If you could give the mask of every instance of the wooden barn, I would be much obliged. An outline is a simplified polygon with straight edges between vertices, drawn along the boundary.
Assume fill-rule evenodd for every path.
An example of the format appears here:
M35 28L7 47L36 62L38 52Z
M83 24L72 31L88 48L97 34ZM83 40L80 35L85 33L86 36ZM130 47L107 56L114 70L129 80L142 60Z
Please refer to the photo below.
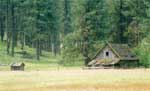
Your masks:
M11 66L11 71L24 71L25 64L21 62L19 63L12 63Z
M107 68L111 67L122 68L137 67L139 64L139 60L133 52L132 54L132 52L127 44L112 44L107 42L105 46L100 50L98 52L91 62L90 61L88 65L91 67L107 67L105 68L109 67Z

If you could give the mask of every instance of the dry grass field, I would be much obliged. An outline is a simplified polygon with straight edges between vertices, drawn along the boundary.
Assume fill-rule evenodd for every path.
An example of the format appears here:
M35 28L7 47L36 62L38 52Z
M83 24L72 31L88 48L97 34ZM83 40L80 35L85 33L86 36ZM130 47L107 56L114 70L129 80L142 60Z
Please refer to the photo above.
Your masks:
M4 71L6 72L1 71L0 74L0 91L150 91L150 70L148 69L140 69L126 70L102 69L100 70L68 70L48 71L34 71L22 72L18 72Z

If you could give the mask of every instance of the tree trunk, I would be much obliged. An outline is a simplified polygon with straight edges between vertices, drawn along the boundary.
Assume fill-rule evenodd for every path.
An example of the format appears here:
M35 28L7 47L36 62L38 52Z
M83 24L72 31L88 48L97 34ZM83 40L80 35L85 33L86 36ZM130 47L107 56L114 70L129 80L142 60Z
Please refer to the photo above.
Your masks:
M11 33L9 32L7 32L7 53L8 55L10 51L10 47L11 37Z
M123 37L124 39L123 35L124 37L124 26L123 22L124 24L122 12L123 6L123 2L124 1L120 0L120 6L119 19L119 35L118 33L119 39L119 43L121 43L124 41Z
M88 42L88 35L89 31L88 30L84 30L83 33L83 48L82 46L83 50L83 55L85 63L85 67L86 65L87 67L90 60L90 58L88 56L88 45L89 47Z
M41 56L42 54L43 44L41 40L39 42L39 50Z
M37 39L36 42L36 59L39 60L40 60L40 46L39 39Z
M16 36L15 38L16 34L16 27L15 23L16 25L15 17L14 4L12 1L12 10L11 8L12 16L12 49L11 47L12 51L11 49L11 55L14 56L15 42Z
M1 36L1 40L3 43L4 35L4 23L3 25L4 19L2 17L0 20L0 28L1 32L0 30Z
M88 27L87 23L86 25L87 19L82 17L81 23L82 29L83 40L82 43L82 54L84 58L85 67L86 66L88 66L88 62L89 64L90 58L87 56L90 54L88 54L89 40L89 33L90 27Z
M21 36L21 41L20 39L21 43L21 50L24 50L25 42L25 36L24 32L20 34Z
M83 42L83 53L85 64L85 66L87 66L89 62L88 51L88 43L86 39L84 39Z
M51 46L52 54L55 55L54 47L54 43L51 43Z
M7 35L7 39L6 43L7 41L7 46L6 51L7 49L7 54L11 53L10 52L10 48L11 36L11 30L10 32L11 28L11 24L12 26L11 19L11 7L10 3L11 5L10 0L7 0L7 6L6 19L6 29Z
M55 44L54 39L54 35L52 33L51 38L51 51L54 56L55 54Z

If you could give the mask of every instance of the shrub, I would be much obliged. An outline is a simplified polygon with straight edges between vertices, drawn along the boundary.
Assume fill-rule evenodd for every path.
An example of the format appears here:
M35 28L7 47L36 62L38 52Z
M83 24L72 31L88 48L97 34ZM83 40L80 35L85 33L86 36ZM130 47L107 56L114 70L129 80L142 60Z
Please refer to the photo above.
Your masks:
M134 49L136 54L137 54L140 60L140 64L143 66L148 67L150 67L150 36L142 40L142 42Z

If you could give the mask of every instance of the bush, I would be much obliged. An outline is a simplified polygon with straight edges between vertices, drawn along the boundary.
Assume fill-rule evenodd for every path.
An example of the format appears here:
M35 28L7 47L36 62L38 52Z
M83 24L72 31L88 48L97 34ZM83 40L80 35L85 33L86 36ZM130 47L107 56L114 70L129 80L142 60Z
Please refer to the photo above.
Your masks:
M81 48L81 42L80 44L81 40L79 36L78 38L78 35L79 33L74 32L76 33L71 33L67 35L64 39L63 44L64 42L63 47L63 48L61 52L61 59L60 64L66 65L69 66L67 65L73 66L78 65L76 66L83 65L84 61L83 62L82 50L81 52L82 48L81 50L82 46Z
M146 37L148 38L143 39L141 43L135 48L135 52L138 56L139 57L141 66L150 67L150 37Z

